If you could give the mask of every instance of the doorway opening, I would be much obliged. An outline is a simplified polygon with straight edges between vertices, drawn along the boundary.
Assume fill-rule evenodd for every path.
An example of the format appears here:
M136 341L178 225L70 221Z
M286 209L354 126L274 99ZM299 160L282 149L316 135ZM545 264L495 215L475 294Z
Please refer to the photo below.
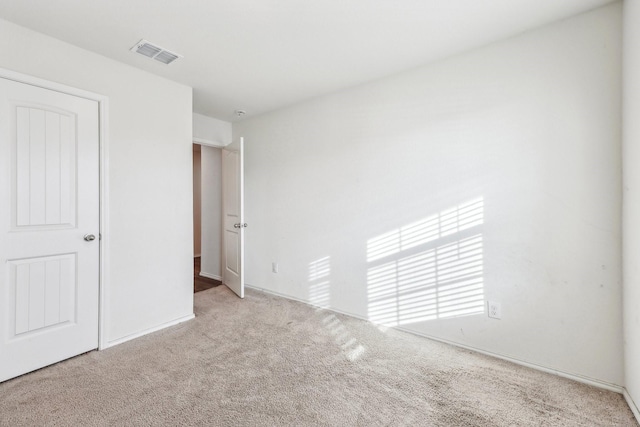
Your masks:
M221 265L222 243L222 152L220 148L193 143L193 186L194 262L194 293L222 285Z

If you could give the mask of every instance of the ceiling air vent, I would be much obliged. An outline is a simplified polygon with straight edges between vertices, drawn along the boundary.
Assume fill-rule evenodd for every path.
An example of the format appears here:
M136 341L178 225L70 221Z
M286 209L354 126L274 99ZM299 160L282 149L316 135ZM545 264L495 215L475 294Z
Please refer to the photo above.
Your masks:
M182 56L167 50L151 43L143 39L131 48L131 51L138 53L142 55L160 62L167 65L182 57Z

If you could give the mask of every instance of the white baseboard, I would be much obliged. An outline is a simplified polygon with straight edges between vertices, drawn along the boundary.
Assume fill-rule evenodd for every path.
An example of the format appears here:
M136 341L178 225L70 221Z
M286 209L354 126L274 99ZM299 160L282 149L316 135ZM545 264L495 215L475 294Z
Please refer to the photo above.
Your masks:
M624 389L622 386L607 382L576 374L566 372L522 360L512 357L466 345L429 335L399 327L392 328L416 335L424 337L429 339L465 349L500 359L519 365L565 378L607 390L622 394Z
M508 356L484 350L444 339L400 327L389 327L391 328L429 339L469 350L511 362L515 364L523 366L569 379L618 393L624 394L625 389L621 386L577 374L573 374L539 365ZM373 323L365 317L352 313L330 308L318 306L308 301L277 292L245 284L245 286L251 289L293 300L315 307L342 314Z
M623 390L623 395L626 401L634 415L637 421L640 423L640 411L638 407L626 389Z
M216 280L221 281L222 281L222 277L218 275L213 274L201 271L199 272L200 276Z
M195 318L195 314L190 314L182 317L142 331L128 335L124 337L110 341L108 341L106 346L100 349L101 350L118 345L131 340L166 328Z

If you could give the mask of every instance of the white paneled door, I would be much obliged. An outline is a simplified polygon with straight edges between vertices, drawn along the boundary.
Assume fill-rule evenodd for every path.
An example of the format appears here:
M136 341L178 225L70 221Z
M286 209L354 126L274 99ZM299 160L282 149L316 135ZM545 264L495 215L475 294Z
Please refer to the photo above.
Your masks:
M244 208L243 204L244 192L243 159L243 139L241 138L226 146L222 151L223 205L224 226L223 237L223 283L240 297L244 299L244 231L247 225L244 221Z
M98 347L99 267L99 112L97 102L47 89L0 78L0 382Z

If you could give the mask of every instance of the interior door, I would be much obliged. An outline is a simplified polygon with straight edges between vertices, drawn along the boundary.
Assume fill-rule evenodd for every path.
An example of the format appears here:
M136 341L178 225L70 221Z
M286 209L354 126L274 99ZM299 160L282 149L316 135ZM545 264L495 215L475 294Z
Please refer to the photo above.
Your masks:
M243 148L243 139L242 138L223 148L222 153L223 202L224 231L223 236L223 283L240 297L244 299L244 231L247 225L244 221L244 205Z
M47 89L0 78L0 382L98 347L99 267L99 115L97 102Z

